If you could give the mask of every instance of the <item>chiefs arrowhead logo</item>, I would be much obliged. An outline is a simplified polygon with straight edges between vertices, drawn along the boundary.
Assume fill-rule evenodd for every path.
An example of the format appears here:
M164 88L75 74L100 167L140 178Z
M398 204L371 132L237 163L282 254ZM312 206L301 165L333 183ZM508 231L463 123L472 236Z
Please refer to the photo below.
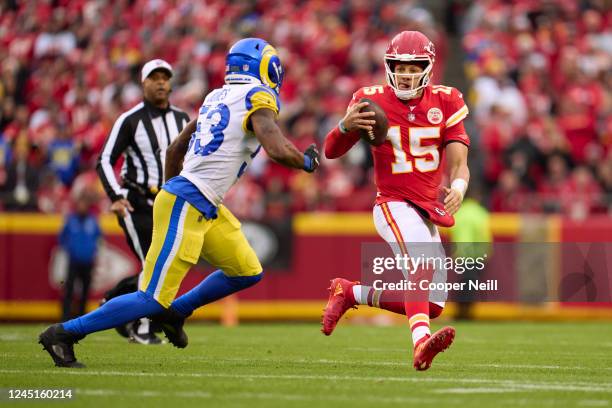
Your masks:
M442 112L439 108L433 107L435 108L430 108L427 113L427 117L428 121L432 124L438 124L442 122L443 116Z

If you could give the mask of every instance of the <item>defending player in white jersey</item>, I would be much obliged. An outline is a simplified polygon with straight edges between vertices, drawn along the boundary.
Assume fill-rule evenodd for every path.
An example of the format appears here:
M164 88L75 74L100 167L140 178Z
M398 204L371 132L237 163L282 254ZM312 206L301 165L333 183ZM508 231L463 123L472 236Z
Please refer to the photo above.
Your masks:
M319 154L313 143L303 154L282 135L276 121L280 109L278 98L284 72L276 50L263 39L249 38L238 41L228 52L224 86L211 92L205 99L196 121L190 122L167 150L165 168L167 182L155 199L152 243L146 259L139 291L114 298L95 311L79 318L51 326L40 335L39 339L58 367L84 367L74 356L73 343L91 333L107 329L144 316L152 316L162 324L165 334L173 345L180 348L187 347L187 336L183 330L184 320L197 308L254 285L262 278L262 265L241 231L241 224L222 203L224 195L241 175L262 146L271 159L290 167L312 172L318 167ZM200 257L218 269L190 291L174 301L181 282L190 268L198 262Z

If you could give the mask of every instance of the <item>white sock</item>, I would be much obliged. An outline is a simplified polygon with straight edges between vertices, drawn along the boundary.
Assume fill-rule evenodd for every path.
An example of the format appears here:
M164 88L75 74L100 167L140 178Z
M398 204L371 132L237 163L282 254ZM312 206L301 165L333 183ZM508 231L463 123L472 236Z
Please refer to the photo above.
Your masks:
M432 334L430 332L430 328L427 326L418 326L420 327L416 327L412 332L412 335L413 345L416 345L418 341L422 339L424 336Z
M361 285L354 285L352 289L353 289L353 293L356 303L362 305L367 305L368 303L367 299L369 291L372 287Z
M147 318L142 318L138 321L140 321L137 331L138 334L148 334L149 332L149 319Z

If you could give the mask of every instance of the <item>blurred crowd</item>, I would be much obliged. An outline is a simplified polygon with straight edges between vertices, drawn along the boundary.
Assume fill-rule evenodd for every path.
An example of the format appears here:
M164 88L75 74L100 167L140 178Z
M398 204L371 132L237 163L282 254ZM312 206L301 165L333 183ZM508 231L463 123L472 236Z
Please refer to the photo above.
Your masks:
M490 206L493 211L528 212L560 212L576 218L582 218L591 213L612 212L612 49L611 11L603 6L604 2L586 2L562 0L537 2L526 0L508 1L488 0L474 3L464 16L462 41L466 55L466 71L472 83L468 99L476 125L479 151L482 156L483 177L490 194Z
M70 204L70 196L95 185L96 176L92 169L106 137L119 114L142 100L138 71L145 61L162 57L174 67L172 102L193 116L207 91L222 85L227 47L244 36L264 37L278 49L287 74L281 92L281 126L301 150L314 141L321 145L327 131L338 123L353 92L362 86L385 82L382 56L390 38L400 30L422 30L437 46L434 82L442 82L449 38L428 10L413 0L391 1L371 0L251 1L71 0L0 1L0 210L66 212ZM476 1L468 7L453 1L461 12L466 71L471 84L467 99L472 111L470 131L477 154L474 181L486 189L488 205L495 211L539 211L568 212L575 217L611 208L612 180L610 97L611 82L610 65L611 45L610 14L595 2L544 1L494 1ZM288 170L259 155L225 201L238 217L280 219L296 211L325 210L370 210L375 193L368 146L357 145L342 160L326 161L315 176ZM108 208L100 194L100 208Z

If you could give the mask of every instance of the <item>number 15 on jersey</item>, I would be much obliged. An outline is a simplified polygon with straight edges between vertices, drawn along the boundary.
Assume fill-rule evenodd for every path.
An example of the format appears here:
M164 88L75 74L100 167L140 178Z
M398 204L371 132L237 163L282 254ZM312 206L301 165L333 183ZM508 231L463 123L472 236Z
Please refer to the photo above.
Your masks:
M437 170L440 164L439 143L430 144L424 146L423 141L430 139L440 139L440 127L412 127L408 128L408 147L402 144L401 130L400 126L391 126L388 131L387 138L391 143L393 148L394 160L392 164L392 173L397 174L410 173L415 169L420 172L431 172ZM407 153L410 153L412 159L409 159Z

